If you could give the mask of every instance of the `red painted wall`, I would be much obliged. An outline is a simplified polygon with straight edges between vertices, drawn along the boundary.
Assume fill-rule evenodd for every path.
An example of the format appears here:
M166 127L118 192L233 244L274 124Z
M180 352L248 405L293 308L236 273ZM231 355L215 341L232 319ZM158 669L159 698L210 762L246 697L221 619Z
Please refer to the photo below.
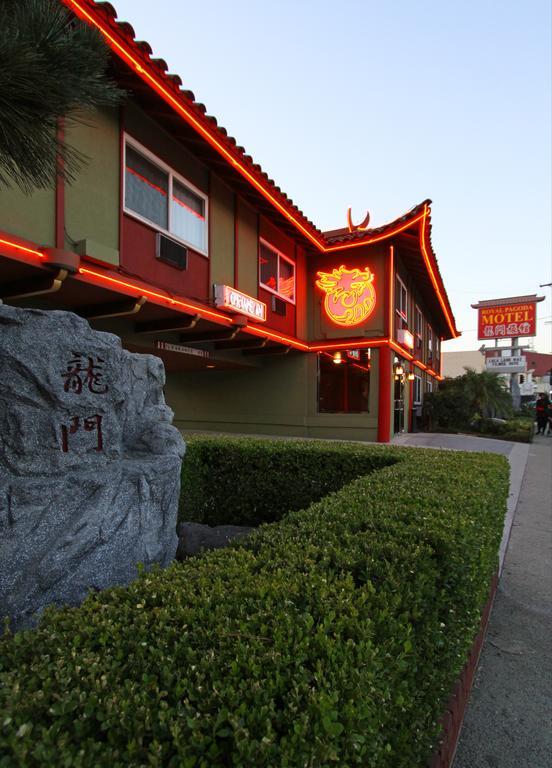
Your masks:
M184 270L179 270L158 260L155 256L155 230L127 215L123 215L122 220L121 252L120 259L120 265L130 273L156 286L173 293L207 302L210 298L209 285L209 260L188 248L188 268Z
M286 316L284 317L274 313L271 308L273 294L269 291L265 290L262 286L259 286L258 293L258 298L267 305L267 317L266 326L271 329L281 332L285 334L295 336L295 318L296 310L295 305L286 302Z

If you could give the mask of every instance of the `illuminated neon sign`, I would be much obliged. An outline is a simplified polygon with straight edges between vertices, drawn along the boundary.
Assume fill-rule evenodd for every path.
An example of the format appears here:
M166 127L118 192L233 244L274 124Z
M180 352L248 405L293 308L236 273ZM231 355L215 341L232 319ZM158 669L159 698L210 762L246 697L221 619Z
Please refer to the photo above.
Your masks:
M242 314L252 318L260 322L266 322L266 304L227 285L215 285L215 306L226 309L232 312Z
M376 304L376 294L374 286L374 275L367 266L364 270L356 268L348 269L342 265L330 273L318 272L318 279L315 284L325 293L324 306L326 314L331 321L337 325L345 327L357 326L366 321L372 313Z
M399 329L397 332L397 341L409 349L414 349L414 339L413 335L409 330L405 329Z

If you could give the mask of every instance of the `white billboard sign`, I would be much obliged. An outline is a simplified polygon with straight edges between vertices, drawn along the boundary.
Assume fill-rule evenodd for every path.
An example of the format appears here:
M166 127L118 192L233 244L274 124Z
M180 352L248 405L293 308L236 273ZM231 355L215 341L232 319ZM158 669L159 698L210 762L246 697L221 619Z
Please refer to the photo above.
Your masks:
M502 373L516 373L525 372L527 368L526 357L521 355L519 356L495 357L486 357L486 369L499 374Z

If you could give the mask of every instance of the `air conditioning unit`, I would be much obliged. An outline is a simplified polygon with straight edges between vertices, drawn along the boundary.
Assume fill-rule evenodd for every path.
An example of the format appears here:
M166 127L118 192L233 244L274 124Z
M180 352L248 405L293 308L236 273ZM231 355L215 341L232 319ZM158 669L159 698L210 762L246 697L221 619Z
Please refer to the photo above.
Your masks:
M188 251L186 247L161 233L156 233L156 258L163 262L181 270L187 269Z
M286 313L287 302L273 295L272 298L272 309L273 313L285 317Z

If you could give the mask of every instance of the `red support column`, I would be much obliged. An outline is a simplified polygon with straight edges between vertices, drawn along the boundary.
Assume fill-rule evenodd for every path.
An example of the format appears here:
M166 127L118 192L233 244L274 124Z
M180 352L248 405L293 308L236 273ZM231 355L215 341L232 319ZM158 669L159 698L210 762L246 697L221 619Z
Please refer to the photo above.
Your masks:
M414 385L414 381L409 380L408 383L409 396L408 401L407 432L412 432L413 426L413 405ZM410 370L414 370L413 365Z
M388 345L379 347L378 356L379 389L378 396L378 442L389 442L391 435L391 394L392 380L391 376L392 366L392 351Z

